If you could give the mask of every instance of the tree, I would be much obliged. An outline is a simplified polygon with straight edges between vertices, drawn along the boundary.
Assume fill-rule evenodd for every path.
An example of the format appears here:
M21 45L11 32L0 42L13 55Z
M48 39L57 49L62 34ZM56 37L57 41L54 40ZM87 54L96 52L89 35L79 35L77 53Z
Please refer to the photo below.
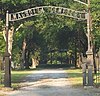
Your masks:
M33 52L37 49L42 50L39 52L43 52L43 50L47 50L53 48L53 49L62 48L60 47L65 48L73 50L74 53L74 49L73 49L76 45L77 49L77 50L81 49L81 52L86 51L87 47L83 47L86 45L87 46L86 42L87 42L85 34L84 35L86 28L86 21L85 24L81 23L80 26L84 26L84 28L79 27L76 23L77 23L75 20L68 17L54 15L54 14L52 15L48 13L42 13L44 14L40 14L40 16L37 16L30 18L25 19L15 23L14 24L15 30L20 24L24 23L24 27L19 29L18 31L14 33L13 53L13 60L18 62L18 64L19 64L21 60L20 60L22 49L22 44L25 38L26 40L26 49L30 54ZM3 0L0 2L0 6L3 8L0 8L0 16L2 23L1 25L4 25L5 19L5 14L7 10L10 10L10 12L16 12L29 8L37 6L50 5L61 6L79 10L81 11L86 9L84 5L79 5L75 2L72 0L20 0L22 1L18 0L16 1L14 0ZM99 40L100 42L99 35L99 13L98 9L100 8L98 2L100 1L98 0L91 0L91 7L93 26L93 32L95 39L96 43L97 41L97 45L99 48ZM3 55L5 47L5 43L3 40L2 35L1 38L2 38L0 42L2 49L3 50L0 50ZM78 48L78 44L77 43L79 41L80 43L81 48ZM75 29L76 27L84 30L81 30ZM71 32L66 32L67 29L67 31L69 30ZM67 26L69 28L67 28L63 26ZM78 33L80 36L78 39ZM31 50L29 50L27 49L31 48ZM15 58L16 56L20 58ZM76 44L74 41L76 40ZM42 43L41 45L41 41L43 41ZM63 36L64 38L60 37ZM35 50L32 50L34 48ZM97 4L98 6L95 5ZM79 21L78 23L80 23ZM38 37L38 41L37 39ZM78 40L79 38L80 40ZM33 41L34 39L34 43ZM78 32L79 30L79 33Z
M92 0L91 5L91 10L92 24L92 32L94 36L93 35L94 41L95 43L96 41L96 47L99 48L100 46L100 31L99 33L100 27L100 10L99 12L100 9L99 0L94 1L96 0Z

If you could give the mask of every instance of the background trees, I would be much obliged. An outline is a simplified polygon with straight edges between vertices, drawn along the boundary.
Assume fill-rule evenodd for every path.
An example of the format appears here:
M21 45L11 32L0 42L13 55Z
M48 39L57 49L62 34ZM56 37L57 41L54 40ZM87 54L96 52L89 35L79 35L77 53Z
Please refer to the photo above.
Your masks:
M86 32L86 22L77 21L71 18L60 16L53 14L52 15L48 13L44 13L37 16L33 17L23 20L16 22L11 23L10 26L12 26L13 25L15 29L14 36L13 46L12 59L15 65L21 65L27 68L32 65L32 61L34 63L31 59L34 58L34 60L36 59L41 60L42 57L41 57L44 51L63 49L67 49L69 53L70 49L72 52L73 57L74 55L75 60L77 60L77 54L83 52L85 53L87 49L87 38L85 34ZM20 0L2 0L0 3L0 54L2 54L3 56L5 49L5 42L2 34L3 28L5 25L5 16L6 10L9 10L9 12L15 12L23 10L29 8L37 6L48 5L52 5L66 7L79 10L86 10L85 6L81 5L79 5L75 2L72 0ZM91 0L91 6L92 24L93 22L92 30L94 41L96 45L97 49L98 48L100 47L100 31L99 33L100 27L100 11L99 13L100 7L99 0ZM24 24L17 31L15 30L21 25L19 24ZM46 52L45 57L49 55ZM23 47L24 45L24 49Z

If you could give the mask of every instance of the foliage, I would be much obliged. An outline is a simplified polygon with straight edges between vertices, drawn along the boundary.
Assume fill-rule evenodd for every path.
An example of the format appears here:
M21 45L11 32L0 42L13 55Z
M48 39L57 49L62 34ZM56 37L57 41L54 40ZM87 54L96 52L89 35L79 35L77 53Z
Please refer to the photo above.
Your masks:
M5 50L5 40L4 39L2 29L3 31L3 24L4 26L2 19L0 22L0 55L3 55Z
M97 49L99 46L100 48L100 1L98 0L94 1L96 0L92 0L91 6L91 10L92 14L91 12L92 20L92 25L93 23L92 28L93 29L92 32L93 32L96 44Z
M31 59L32 56L35 56L41 58L39 54L43 54L44 50L47 51L53 49L53 50L58 49L67 49L69 53L69 50L71 50L74 55L75 51L80 52L86 52L87 48L87 38L85 32L86 34L86 22L77 21L74 19L68 17L60 16L53 14L52 15L48 13L42 13L38 16L32 17L27 19L11 23L10 22L10 27L12 24L15 28L15 29L22 24L24 25L18 30L19 31L14 32L14 36L12 58L13 56L12 60L18 64L19 64L21 60L22 48L23 41L25 38L26 42L26 53L29 53L29 58ZM87 12L87 7L83 5L73 1L74 0L2 0L0 3L0 54L4 54L5 48L5 42L3 38L2 33L3 26L5 26L5 13L8 9L10 13L12 12L16 12L29 8L36 7L34 6L52 5L65 7L77 10L86 10ZM99 0L91 0L91 12L93 27L92 25L93 32L92 32L94 36L94 40L96 43L98 48L99 46L100 48L100 31L99 33L100 27L100 4ZM45 54L46 56L49 54Z

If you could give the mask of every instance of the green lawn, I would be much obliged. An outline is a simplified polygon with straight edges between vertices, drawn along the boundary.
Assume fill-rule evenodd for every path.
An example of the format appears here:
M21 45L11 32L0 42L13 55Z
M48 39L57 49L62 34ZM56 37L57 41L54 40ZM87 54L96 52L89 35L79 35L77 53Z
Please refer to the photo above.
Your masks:
M0 85L1 87L3 82L4 76L4 72L0 70Z
M100 87L100 71L96 74L94 74L94 84L98 87Z
M15 88L22 86L20 84L22 81L23 83L24 78L28 75L33 73L34 70L26 70L18 71L20 70L16 71L12 71L11 73L12 87ZM5 85L1 84L1 83L0 81L0 88L1 88ZM1 79L1 75L0 73L0 77Z
M82 86L83 83L82 78L82 70L80 69L67 69L66 72L67 72L69 77L69 81L71 82L72 86L77 87ZM16 88L21 86L20 83L23 82L24 78L28 75L33 73L34 70L26 70L18 71L20 70L16 71L12 71L12 87ZM2 85L4 84L0 84L0 87L4 86ZM99 76L100 76L100 75L99 74Z
M26 70L22 71L12 71L11 75L12 73L12 83L18 83L22 82L23 79L28 75L33 73L33 71L31 70Z
M68 73L70 84L71 82L72 86L77 87L82 86L82 73L81 69L67 69L66 72Z
M71 82L72 86L77 87L84 85L83 84L82 70L80 69L67 69L66 71L68 74L70 82ZM98 78L96 82L96 79L94 82L94 86L98 86L96 87L100 86L100 72L99 74L98 72L97 77ZM96 75L94 75L93 77L95 80L96 76Z
M15 87L20 87L21 86L20 83L23 82L24 78L28 75L33 73L34 70L26 70L18 71L20 70L16 71L13 71L11 72L12 76L12 87L17 88ZM67 69L66 72L68 73L69 79L73 86L81 86L82 84L82 74L81 69Z
M23 71L12 71L12 87L20 87L21 86L20 83L23 82L24 82L24 78L28 75L33 73L34 70L23 70L25 71L21 70Z

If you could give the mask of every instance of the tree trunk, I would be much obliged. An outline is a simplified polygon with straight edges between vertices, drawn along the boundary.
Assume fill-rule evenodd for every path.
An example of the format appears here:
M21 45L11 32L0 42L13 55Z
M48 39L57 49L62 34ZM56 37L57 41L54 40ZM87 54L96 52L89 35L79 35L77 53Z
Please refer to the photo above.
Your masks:
M37 59L33 58L32 59L32 68L36 68L36 67L39 63Z
M29 51L27 49L25 56L25 69L29 69L30 64L29 63Z
M20 69L24 69L25 59L25 55L26 43L25 39L24 39L22 47L22 56L21 60Z

